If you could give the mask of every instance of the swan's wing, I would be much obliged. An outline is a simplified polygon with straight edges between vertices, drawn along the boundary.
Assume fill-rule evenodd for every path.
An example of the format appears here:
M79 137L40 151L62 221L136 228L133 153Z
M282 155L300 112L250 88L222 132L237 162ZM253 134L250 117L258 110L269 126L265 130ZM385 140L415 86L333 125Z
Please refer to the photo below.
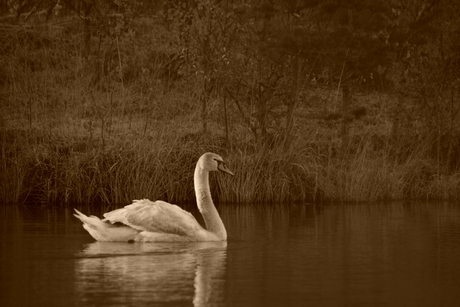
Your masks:
M160 233L174 234L184 236L190 236L203 229L193 215L177 206L161 201L152 201L144 199L142 200L136 200L130 205L124 207L104 214L104 221L108 221L112 223L120 222L133 228L140 231L146 231Z

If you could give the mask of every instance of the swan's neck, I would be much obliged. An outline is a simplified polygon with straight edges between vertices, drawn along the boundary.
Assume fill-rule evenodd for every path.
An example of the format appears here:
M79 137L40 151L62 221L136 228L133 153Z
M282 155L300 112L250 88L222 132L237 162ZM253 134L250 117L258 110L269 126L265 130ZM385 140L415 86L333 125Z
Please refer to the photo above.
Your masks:
M207 230L213 233L223 240L226 240L227 236L226 230L223 223L213 202L211 196L209 184L209 172L204 170L197 164L194 175L194 183L197 202L197 206L205 221Z

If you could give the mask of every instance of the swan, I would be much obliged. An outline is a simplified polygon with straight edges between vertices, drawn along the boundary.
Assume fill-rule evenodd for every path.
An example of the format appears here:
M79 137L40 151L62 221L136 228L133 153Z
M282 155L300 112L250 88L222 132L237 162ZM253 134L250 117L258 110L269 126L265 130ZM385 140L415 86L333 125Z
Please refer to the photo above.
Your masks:
M95 216L88 216L75 209L75 216L83 222L83 226L93 238L99 241L138 242L186 242L209 241L226 241L227 237L226 229L212 200L209 185L209 171L221 171L231 175L235 175L227 167L222 157L214 153L205 153L198 160L194 174L194 186L198 208L206 224L206 230L201 226L192 214L175 205L160 200L152 201L147 199L135 200L130 205L105 213L102 220Z

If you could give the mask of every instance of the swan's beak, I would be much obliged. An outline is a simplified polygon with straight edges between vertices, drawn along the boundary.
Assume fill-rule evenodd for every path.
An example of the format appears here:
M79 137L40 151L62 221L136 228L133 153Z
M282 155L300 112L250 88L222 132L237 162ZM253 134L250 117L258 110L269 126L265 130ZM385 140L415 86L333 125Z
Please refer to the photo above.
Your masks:
M233 176L235 174L231 171L230 171L224 163L218 163L218 170L219 170Z

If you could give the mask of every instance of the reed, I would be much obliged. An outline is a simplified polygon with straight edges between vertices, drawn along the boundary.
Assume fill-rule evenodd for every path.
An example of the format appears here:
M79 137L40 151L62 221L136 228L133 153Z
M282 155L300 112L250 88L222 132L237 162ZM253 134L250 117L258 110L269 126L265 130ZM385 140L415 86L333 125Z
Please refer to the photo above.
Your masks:
M131 138L114 137L107 139L104 148L87 139L75 139L70 143L60 142L56 139L34 138L18 133L12 142L6 142L7 136L3 133L1 147L1 192L2 202L33 202L63 204L75 203L86 204L125 204L136 198L161 199L177 203L194 202L193 182L193 171L197 158L205 151L225 152L227 150L212 142L183 146L182 137L174 137L165 130L154 138L147 137ZM269 203L340 201L353 202L366 202L415 198L458 199L460 178L456 175L438 175L429 160L417 150L403 161L399 162L389 155L376 156L371 150L365 148L346 159L327 157L308 148L287 151L281 150L246 152L231 149L224 155L236 177L212 174L211 183L216 200L220 202Z
M28 197L30 190L24 183L28 172L26 165L15 159L16 153L12 151L11 147L2 146L0 149L0 196L1 202L8 203L17 203Z
M99 67L75 53L75 46L59 42L65 35L55 37L54 33L41 32L35 35L15 33L8 42L12 43L1 50L10 50L1 58L2 72L9 79L1 87L5 94L0 107L0 203L34 202L52 204L122 205L139 198L161 199L175 203L194 202L193 173L196 161L203 152L212 151L221 154L229 163L235 177L212 174L211 183L213 195L218 202L272 203L341 201L366 202L412 198L458 199L460 195L460 177L457 172L443 172L430 153L432 142L427 139L402 146L396 154L390 141L377 148L372 141L372 126L357 136L357 140L346 155L338 154L338 144L328 140L328 148L324 149L302 141L303 135L299 135L288 149L282 144L271 147L258 146L242 132L245 128L235 114L230 125L231 142L223 141L224 129L222 125L221 104L218 99L209 101L208 133L199 133L202 127L199 100L200 84L189 79L166 84L157 79L143 77L139 72L148 55L137 55L127 59L123 72L133 71L132 79L126 77L121 85L110 75L102 75ZM306 124L297 131L312 129Z
M436 166L435 160L429 157L430 144L426 142L416 142L406 148L404 153L397 156L390 154L391 146L386 147L377 152L370 145L369 138L363 137L364 141L360 144L358 149L354 154L337 159L328 159L319 165L318 176L318 185L324 201L359 202L368 202L390 200L435 198L436 199L457 199L459 190L458 179L458 173L440 175L440 171Z

